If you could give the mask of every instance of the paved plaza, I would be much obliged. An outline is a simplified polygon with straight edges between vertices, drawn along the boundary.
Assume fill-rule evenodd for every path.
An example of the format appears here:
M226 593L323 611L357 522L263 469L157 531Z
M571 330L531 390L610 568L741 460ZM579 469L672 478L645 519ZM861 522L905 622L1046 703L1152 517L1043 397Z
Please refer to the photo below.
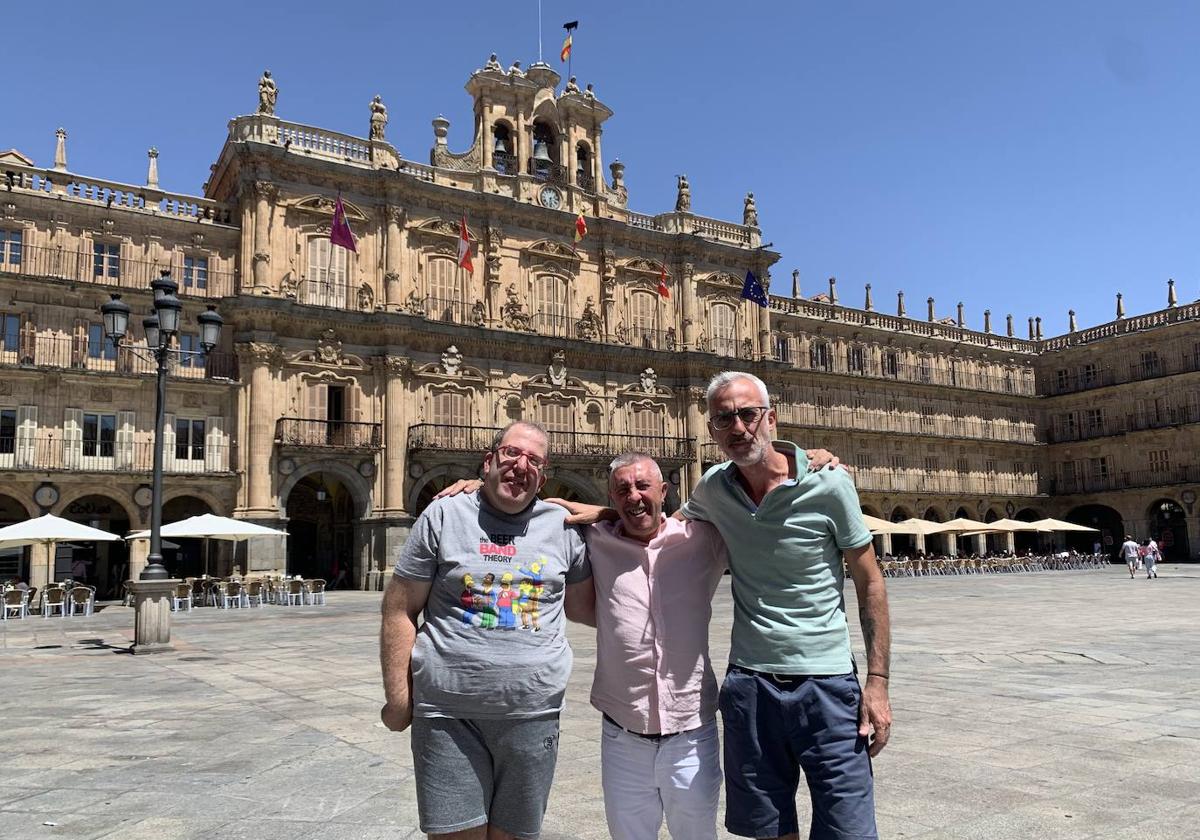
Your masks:
M179 840L183 838L375 840L418 837L408 736L389 733L377 722L381 696L377 655L378 593L336 593L326 608L271 607L244 612L199 609L175 621L176 653L134 658L121 651L130 643L132 610L113 606L89 618L11 621L4 626L0 656L2 747L0 766L0 839L58 838L120 840ZM892 699L896 721L892 743L876 763L880 833L886 838L1025 840L1032 838L1192 838L1200 825L1200 621L1200 567L1166 566L1158 581L1132 580L1117 566L1105 570L889 580L894 632ZM585 628L571 628L576 665L564 718L558 772L543 835L546 840L607 838L598 776L598 715L586 704L596 646ZM712 634L714 662L724 662L732 612L727 577L717 596Z

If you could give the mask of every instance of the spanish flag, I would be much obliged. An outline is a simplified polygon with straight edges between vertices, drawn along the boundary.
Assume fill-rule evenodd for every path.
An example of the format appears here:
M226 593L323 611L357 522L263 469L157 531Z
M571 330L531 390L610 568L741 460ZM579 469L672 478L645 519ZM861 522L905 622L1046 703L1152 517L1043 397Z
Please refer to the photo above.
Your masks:
M574 240L577 244L587 235L587 226L583 215L581 212L577 217L575 224Z
M578 27L578 20L567 22L563 26L567 33L560 52L560 62L567 62L571 54L572 42L572 31Z

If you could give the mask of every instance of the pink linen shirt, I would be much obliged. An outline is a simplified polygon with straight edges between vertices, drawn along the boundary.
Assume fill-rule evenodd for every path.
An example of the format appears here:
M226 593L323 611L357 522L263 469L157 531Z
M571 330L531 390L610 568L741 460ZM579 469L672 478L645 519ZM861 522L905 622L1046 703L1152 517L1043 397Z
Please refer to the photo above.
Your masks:
M716 529L705 522L664 518L664 525L648 545L624 536L622 523L601 522L588 528L586 536L596 592L597 662L591 696L592 705L627 730L644 734L667 734L688 731L716 719L718 688L709 657L708 635L712 595L729 562L725 547Z

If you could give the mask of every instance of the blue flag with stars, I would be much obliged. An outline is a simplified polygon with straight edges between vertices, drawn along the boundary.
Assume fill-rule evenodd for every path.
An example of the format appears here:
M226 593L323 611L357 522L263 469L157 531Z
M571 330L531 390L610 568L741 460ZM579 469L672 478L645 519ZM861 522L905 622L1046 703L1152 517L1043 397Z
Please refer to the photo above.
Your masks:
M746 276L741 294L741 298L749 300L765 308L769 306L769 302L766 294L761 284L751 271L748 270Z

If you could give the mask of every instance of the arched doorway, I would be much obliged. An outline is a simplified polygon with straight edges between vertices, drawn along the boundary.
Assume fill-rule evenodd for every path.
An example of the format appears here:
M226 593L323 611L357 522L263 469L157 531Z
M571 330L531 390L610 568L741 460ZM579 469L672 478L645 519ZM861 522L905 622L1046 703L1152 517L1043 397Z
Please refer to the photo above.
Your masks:
M969 556L975 553L977 542L975 537L968 537L960 535L955 535L954 537L957 549L957 554L962 555ZM953 519L974 519L975 517L965 507L960 506L954 514Z
M1043 536L1040 532L1032 531L1014 532L1014 542L1016 554L1024 554L1030 551L1038 551L1041 545ZM1046 517L1039 512L1031 508L1025 508L1016 513L1013 518L1022 522L1035 522Z
M29 553L26 547L16 547L14 548L0 549L0 582L6 582L14 578L27 582L29 578ZM22 522L31 518L25 507L16 499L6 495L0 495L0 527Z
M357 509L355 498L349 487L336 474L315 472L301 478L288 493L286 507L288 539L286 574L326 579L328 588L354 588L357 580L355 572L355 540Z
M1100 551L1110 556L1110 560L1116 560L1117 550L1124 540L1125 530L1121 515L1111 507L1095 504L1075 507L1065 515L1064 520L1077 524L1098 529L1100 533L1086 532L1067 532L1066 537L1067 545L1087 554L1093 551L1096 543L1100 543Z
M891 538L892 550L893 555L898 557L902 556L913 557L916 552L916 543L913 535L903 534L892 534ZM905 507L899 506L893 509L888 519L892 522L900 522L913 517Z
M106 542L84 543L61 543L57 545L51 577L55 581L70 578L96 587L97 596L101 598L117 598L128 575L128 549L124 540ZM103 495L96 494L82 497L68 504L61 515L67 519L122 536L130 531L130 521L125 508L119 503Z
M1157 540L1163 559L1174 562L1186 561L1190 559L1190 545L1188 537L1185 511L1178 503L1169 499L1161 499L1150 505L1146 516L1150 524L1150 536Z
M944 534L930 534L925 536L925 553L930 556L948 554L950 535ZM941 511L934 507L928 507L922 517L925 521L936 522L944 522L945 518Z
M1003 533L989 534L986 537L986 544L987 552L995 554L1003 551L1007 549L1007 536ZM989 509L985 514L983 520L986 523L990 523L1002 518L995 510Z
M163 550L164 565L171 577L181 578L199 576L203 574L224 575L231 571L218 561L222 551L218 545L212 545L221 541L210 541L208 564L204 555L204 540L196 538L173 538L164 541ZM208 502L193 496L179 496L164 502L162 523L172 523L195 516L214 512Z

